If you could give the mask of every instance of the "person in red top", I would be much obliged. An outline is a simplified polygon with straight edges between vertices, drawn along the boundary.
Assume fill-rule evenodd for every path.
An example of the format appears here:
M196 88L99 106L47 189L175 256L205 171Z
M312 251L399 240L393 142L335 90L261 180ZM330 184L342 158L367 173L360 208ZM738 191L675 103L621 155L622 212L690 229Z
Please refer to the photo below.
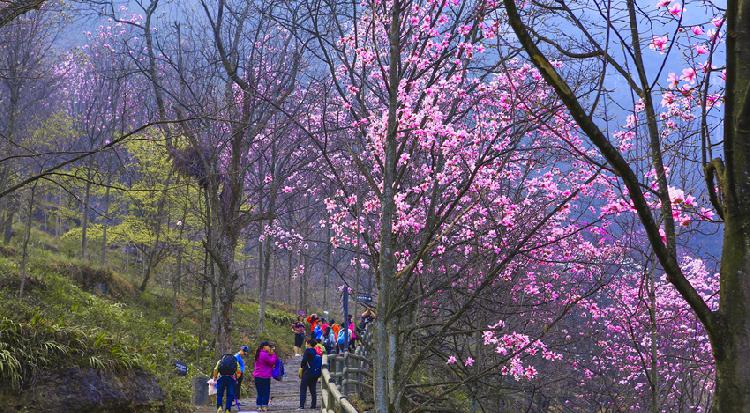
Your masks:
M319 321L317 314L311 314L306 320L309 325L310 323L310 330L311 334L314 333L315 328L317 324Z
M331 320L331 328L336 338L337 337L338 337L339 332L341 328L342 327L338 324L336 324L334 320Z

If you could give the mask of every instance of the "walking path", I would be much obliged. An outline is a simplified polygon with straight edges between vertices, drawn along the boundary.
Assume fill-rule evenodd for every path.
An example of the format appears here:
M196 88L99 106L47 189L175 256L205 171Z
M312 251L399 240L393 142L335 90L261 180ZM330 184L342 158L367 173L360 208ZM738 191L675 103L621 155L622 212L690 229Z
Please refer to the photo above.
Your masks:
M299 412L299 392L300 380L297 375L298 368L301 360L301 356L297 356L293 358L285 361L286 375L282 382L272 380L271 385L271 398L269 407L269 411L282 413L291 412ZM244 383L240 401L241 405L240 413L256 413L255 399L254 395L250 395ZM206 407L197 408L196 413L216 413L216 407ZM320 404L320 387L318 384L318 407ZM308 393L306 406L310 406L310 396ZM306 409L307 412L319 411L319 406L317 410ZM237 412L237 407L233 405L232 412Z

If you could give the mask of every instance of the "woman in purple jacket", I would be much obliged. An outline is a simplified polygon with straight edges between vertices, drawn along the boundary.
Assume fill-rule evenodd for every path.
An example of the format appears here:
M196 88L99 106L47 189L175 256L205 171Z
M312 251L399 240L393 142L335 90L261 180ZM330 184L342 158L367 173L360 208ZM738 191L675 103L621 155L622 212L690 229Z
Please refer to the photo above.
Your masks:
M268 407L270 398L270 384L273 370L276 364L278 358L275 352L275 346L272 346L267 340L260 343L255 353L255 363L253 373L257 395L256 402L259 411L268 411Z

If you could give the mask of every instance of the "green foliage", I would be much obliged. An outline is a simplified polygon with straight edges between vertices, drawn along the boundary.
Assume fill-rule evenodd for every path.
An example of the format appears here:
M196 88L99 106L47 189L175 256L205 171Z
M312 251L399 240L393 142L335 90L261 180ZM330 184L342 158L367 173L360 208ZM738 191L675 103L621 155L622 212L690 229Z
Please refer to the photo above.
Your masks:
M41 370L65 367L88 367L117 370L138 367L155 374L165 394L168 411L191 411L190 400L193 376L210 374L216 360L207 336L199 343L198 335L201 325L207 326L208 309L204 312L182 310L191 315L182 317L173 331L171 297L160 296L157 288L139 295L123 275L63 256L51 250L34 249L32 253L28 294L20 300L16 297L18 282L16 256L0 257L0 375L0 389L19 389ZM292 336L288 329L295 316L280 309L269 308L267 330L262 336L257 334L258 304L251 301L240 301L235 308L235 345L247 344L253 348L260 340L269 339L276 342L281 354L290 354ZM131 293L114 294L114 288L110 288L109 294L95 294L90 289L91 279L118 285ZM195 308L201 297L183 295L178 303L179 309ZM187 363L189 372L187 377L176 376L171 365L174 359ZM252 369L252 360L248 360L248 368Z
M66 327L52 323L39 314L34 314L27 322L20 322L4 317L0 320L0 381L10 385L11 389L18 390L33 382L38 373L47 369L83 366L104 370L116 370L131 369L139 365L138 355L121 342L117 342L102 332L87 333L81 327Z

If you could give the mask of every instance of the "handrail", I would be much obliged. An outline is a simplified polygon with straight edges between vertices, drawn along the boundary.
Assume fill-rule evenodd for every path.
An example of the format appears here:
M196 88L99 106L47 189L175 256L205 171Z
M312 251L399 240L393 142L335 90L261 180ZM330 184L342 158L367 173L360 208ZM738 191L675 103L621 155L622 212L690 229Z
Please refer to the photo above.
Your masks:
M331 381L331 374L329 368L329 360L328 355L323 355L322 384L322 393L321 397L322 401L322 412L325 413L359 413L358 412L338 389L338 387L332 379Z
M351 394L367 388L364 377L371 377L371 373L368 367L370 363L369 356L370 333L365 330L361 336L360 344L357 348L355 353L346 352L342 354L323 355L321 404L323 413L359 413L346 397Z

